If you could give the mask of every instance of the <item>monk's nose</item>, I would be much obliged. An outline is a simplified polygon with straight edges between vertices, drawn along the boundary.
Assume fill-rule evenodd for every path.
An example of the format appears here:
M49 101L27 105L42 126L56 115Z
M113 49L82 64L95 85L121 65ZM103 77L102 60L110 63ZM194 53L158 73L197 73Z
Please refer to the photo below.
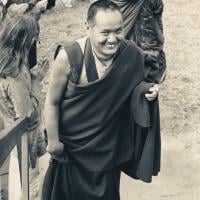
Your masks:
M112 43L116 43L118 41L116 36L114 35L116 34L110 34L108 40L108 42L112 44Z

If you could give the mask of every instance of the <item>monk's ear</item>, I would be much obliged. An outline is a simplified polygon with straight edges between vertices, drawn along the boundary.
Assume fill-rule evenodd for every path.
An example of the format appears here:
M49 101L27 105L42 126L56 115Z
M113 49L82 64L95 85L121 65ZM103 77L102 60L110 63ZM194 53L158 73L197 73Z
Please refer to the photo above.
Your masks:
M86 31L88 36L90 36L90 27L88 23L89 22L85 22Z
M85 26L87 31L89 31L90 27L88 23L89 22L85 22Z

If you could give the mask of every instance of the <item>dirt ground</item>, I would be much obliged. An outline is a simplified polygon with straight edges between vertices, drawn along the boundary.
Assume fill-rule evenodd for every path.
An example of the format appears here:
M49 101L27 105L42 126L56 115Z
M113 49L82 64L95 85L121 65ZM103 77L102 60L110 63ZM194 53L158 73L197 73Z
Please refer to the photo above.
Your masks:
M163 17L165 40L165 50L167 58L168 71L166 81L160 86L160 99L162 142L162 159L161 172L158 177L154 178L152 183L148 184L133 180L123 175L121 186L121 192L122 200L200 200L200 122L200 83L199 79L200 59L200 33L200 22L200 17L199 13L200 7L200 1L196 0L164 0L165 8ZM89 1L78 1L74 4L74 8L65 8L59 0L57 0L57 6L52 10L47 12L40 20L41 28L40 38L41 42L38 46L39 52L39 60L43 59L47 57L51 61L57 44L70 41L79 38L84 35L84 23L86 10L89 4ZM45 95L48 83L48 75L44 82L43 94ZM49 162L44 159L42 168Z

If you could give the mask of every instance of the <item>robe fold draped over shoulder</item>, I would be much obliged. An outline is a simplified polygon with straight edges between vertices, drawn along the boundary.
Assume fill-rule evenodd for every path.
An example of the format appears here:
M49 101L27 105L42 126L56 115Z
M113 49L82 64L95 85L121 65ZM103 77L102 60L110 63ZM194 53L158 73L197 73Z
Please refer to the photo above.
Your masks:
M130 103L131 95L134 89L144 78L143 72L144 64L143 55L133 42L127 41L123 41L125 46L121 53L115 60L109 70L104 76L103 78L84 85L76 85L69 81L64 96L64 98L60 107L61 110L59 131L60 139L65 145L65 154L70 156L74 160L80 164L89 171L97 172L107 170L113 168L118 165L131 159L134 150L132 133L133 127L131 120Z

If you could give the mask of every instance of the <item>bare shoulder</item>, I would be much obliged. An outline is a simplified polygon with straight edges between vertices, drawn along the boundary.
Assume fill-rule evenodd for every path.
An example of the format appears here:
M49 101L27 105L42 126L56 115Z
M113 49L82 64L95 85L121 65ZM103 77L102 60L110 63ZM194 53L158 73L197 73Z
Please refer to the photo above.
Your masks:
M62 47L61 47L56 58L56 59L67 60L68 60L68 57L66 52L64 48Z
M56 64L63 63L61 64L65 63L67 64L68 63L69 63L67 54L64 48L60 48L60 49L56 58L54 62L58 63Z
M68 57L66 52L64 48L61 48L59 51L57 56L52 65L52 71L54 72L51 72L55 75L63 76L64 74L64 76L69 73L69 69L70 69Z

